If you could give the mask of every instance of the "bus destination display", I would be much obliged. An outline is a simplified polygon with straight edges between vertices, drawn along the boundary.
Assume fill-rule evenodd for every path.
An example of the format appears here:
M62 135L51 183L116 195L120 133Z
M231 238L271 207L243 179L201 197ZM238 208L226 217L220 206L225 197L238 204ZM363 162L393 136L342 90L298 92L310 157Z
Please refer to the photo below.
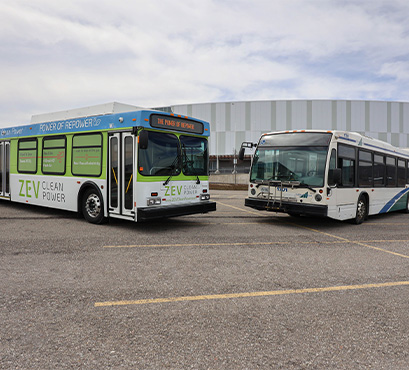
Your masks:
M181 131L190 133L201 134L203 133L204 128L202 123L182 118L160 115L153 114L150 118L150 126L156 128L165 129Z

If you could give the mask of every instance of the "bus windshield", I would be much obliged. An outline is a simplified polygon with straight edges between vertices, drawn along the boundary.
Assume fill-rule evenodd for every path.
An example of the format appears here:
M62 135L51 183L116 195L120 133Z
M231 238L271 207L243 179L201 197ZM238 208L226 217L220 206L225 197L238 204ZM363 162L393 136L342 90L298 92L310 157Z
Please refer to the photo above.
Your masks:
M281 134L271 135L263 137L255 153L249 181L256 182L283 181L291 181L298 182L302 185L314 187L322 187L324 183L325 166L331 134L327 134L313 133L309 138L307 134L299 133L298 135L290 134Z
M207 140L203 138L200 138L188 136L180 136L180 138L182 149L182 163L183 173L186 175L207 175L208 170L207 169L207 156L208 158L207 149Z
M179 142L177 136L173 134L162 133L149 131L148 136L148 145L147 149L139 149L139 171L142 175L149 176L161 176L178 175L180 172L180 155Z
M139 171L142 175L149 176L178 176L183 170L183 174L188 176L191 175L195 176L208 174L208 159L207 140L203 138L181 135L179 139L176 135L149 131L148 136L148 144L147 149L139 149Z

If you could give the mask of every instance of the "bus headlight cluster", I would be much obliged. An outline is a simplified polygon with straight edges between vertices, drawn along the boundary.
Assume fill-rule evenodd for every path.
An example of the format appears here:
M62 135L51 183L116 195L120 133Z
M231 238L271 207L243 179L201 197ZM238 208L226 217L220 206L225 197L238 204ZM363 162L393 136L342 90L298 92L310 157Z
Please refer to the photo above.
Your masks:
M200 200L209 200L210 198L210 194L201 194L200 196Z
M322 200L322 196L320 194L316 194L315 196L315 200L318 202Z
M159 205L161 204L161 199L159 198L148 198L147 203L148 206Z

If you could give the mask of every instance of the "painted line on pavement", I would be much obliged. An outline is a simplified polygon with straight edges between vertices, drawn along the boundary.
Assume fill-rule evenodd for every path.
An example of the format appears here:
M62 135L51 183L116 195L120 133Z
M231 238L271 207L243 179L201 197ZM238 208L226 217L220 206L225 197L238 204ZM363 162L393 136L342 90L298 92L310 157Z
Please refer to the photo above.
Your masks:
M96 307L121 306L128 305L141 305L159 303L187 302L205 300L215 300L254 297L263 297L281 295L315 293L343 291L376 288L380 288L402 286L409 286L409 281L399 281L397 282L371 284L351 285L341 286L337 286L317 288L295 289L285 290L265 291L241 293L218 294L208 295L187 296L163 298L132 300L97 302L93 305Z
M363 246L369 248L379 251L397 256L404 258L408 258L409 260L409 256L382 248L377 247L364 243L356 241L352 241L348 239L324 232L308 227L294 223L290 222L284 222L287 224L295 226L302 228L331 237L336 239L341 240L347 243L351 243L357 245ZM221 203L220 204L248 213L258 214L257 213L250 211L245 210L238 207L235 207L227 204Z
M221 246L219 247L228 246L250 246L283 245L293 244L293 242L283 241L274 241L272 242L243 242L209 243L202 242L204 243L167 244L152 244L130 245L113 245L103 246L103 248L139 248L178 247L208 247ZM337 240L335 241L301 241L296 243L299 244L305 245L318 244L329 244L327 245L338 244L351 243L355 244L372 243L400 243L404 242L409 243L409 240L381 240L359 241L351 241Z
M293 223L287 223L289 224L312 231L334 238L338 240L341 240L347 243L351 243L357 245L362 246L376 250L386 253L409 259L409 256L381 248L370 245L369 244L357 241L354 241L341 237L328 233L315 229L305 226Z

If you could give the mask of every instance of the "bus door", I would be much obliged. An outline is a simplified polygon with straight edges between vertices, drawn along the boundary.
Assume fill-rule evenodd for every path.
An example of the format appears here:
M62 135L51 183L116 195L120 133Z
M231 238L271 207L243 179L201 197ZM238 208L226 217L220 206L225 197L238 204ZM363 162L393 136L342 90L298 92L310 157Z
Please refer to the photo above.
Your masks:
M134 218L134 201L133 197L134 187L134 157L135 151L134 144L135 136L129 133L116 133L109 136L109 182L110 186L109 195L109 213L112 215L119 215Z
M0 196L9 198L10 196L10 142L0 142Z

